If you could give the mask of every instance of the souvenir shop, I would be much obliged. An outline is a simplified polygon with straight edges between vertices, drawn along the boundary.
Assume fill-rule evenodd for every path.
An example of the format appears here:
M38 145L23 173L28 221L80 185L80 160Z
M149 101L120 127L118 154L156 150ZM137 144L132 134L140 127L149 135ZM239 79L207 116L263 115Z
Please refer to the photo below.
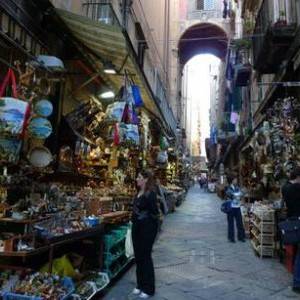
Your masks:
M105 78L94 72L89 57L76 49L77 43L68 42L68 48L63 52L73 56L57 55L63 51L55 51L38 43L33 37L25 44L15 45L8 29L6 40L2 41L5 55L1 56L0 113L0 292L3 299L25 299L26 295L36 299L67 299L72 295L78 299L90 299L108 285L112 279L119 275L132 260L132 253L125 246L128 233L137 172L141 168L149 167L156 171L161 182L160 192L164 199L164 213L174 211L173 205L180 205L186 193L181 180L186 171L179 154L175 150L175 139L170 137L160 121L147 107L141 86L135 83L131 70L124 69L120 77L117 93L114 97L108 91L109 85L105 83ZM2 13L1 24L14 22L9 15ZM25 36L30 34L20 27L20 36ZM29 47L26 52L22 47Z
M295 93L290 92L283 97L277 98L271 106L266 110L265 121L256 130L254 135L242 149L240 155L240 175L241 185L245 191L246 209L244 212L244 221L245 227L251 238L253 247L260 256L278 256L283 259L288 270L292 271L294 252L288 247L283 247L277 227L278 222L286 219L286 213L282 206L281 187L285 184L289 177L290 172L295 166L299 166L300 160L299 152L300 148L300 138L299 140L300 128L299 124L300 101L295 89Z

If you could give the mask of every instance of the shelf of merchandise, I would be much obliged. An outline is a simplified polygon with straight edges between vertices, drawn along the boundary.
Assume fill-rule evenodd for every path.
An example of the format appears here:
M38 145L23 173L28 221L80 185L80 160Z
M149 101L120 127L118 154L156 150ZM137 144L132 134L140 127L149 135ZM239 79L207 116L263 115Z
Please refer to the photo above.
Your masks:
M258 209L253 211L251 223L252 223L252 227L251 232L252 238L251 243L254 249L258 254L261 258L266 256L273 257L275 253L276 244L275 241L275 212L272 210L266 210Z
M104 236L104 251L103 262L104 260L103 267L103 271L108 274L109 278L111 279L117 276L127 265L130 260L126 257L125 250L125 243L127 230L127 226L120 226L118 229L112 230Z

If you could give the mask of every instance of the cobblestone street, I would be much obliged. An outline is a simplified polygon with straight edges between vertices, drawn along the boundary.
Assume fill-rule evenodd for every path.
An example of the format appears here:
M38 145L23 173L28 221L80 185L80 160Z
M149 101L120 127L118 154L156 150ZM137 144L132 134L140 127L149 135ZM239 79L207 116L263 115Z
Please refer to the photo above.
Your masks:
M296 299L300 296L293 293L291 289L292 277L279 262L278 259L261 259L255 256L249 241L245 243L238 242L234 244L228 242L226 233L227 227L225 215L220 212L220 201L215 194L202 193L196 185L188 194L187 199L173 214L167 216L163 225L163 230L155 245L153 254L156 276L156 296L150 299L167 299L172 300L191 299L226 299L230 300L239 299L281 299ZM135 286L135 267L132 267L109 291L103 299L110 300L135 299L130 293Z

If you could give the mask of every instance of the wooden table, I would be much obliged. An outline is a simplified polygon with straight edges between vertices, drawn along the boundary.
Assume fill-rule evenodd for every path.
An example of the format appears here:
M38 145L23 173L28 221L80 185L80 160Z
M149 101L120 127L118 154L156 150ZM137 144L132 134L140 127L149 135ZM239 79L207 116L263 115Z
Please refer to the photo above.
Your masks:
M51 273L52 269L54 254L55 249L74 242L85 239L89 237L97 236L99 233L99 253L101 257L103 250L103 245L101 237L104 231L104 225L100 224L100 225L81 231L72 233L58 237L48 240L48 243L43 246L33 250L25 251L18 251L0 252L0 257L18 257L22 258L22 261L25 262L26 258L39 255L43 253L48 252L49 272ZM99 262L101 265L101 258Z
M50 218L50 216L48 217L39 218L33 219L19 219L21 220L10 218L0 218L0 223L9 224L7 223L16 224L24 225L24 234L26 234L29 232L29 228L31 225L36 223L42 221L46 220Z

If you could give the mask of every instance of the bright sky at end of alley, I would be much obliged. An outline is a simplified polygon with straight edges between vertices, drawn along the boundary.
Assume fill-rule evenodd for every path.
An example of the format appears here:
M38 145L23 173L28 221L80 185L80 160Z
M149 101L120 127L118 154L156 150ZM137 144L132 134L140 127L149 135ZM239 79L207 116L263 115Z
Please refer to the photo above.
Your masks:
M202 155L205 155L205 140L210 134L209 114L210 104L210 79L211 81L210 66L215 65L219 66L219 59L211 54L205 54L201 55L194 56L187 64L188 76L188 93L187 97L191 104L187 106L190 111L186 112L190 123L191 141L199 141L199 133L197 128L200 121L201 141L201 149Z

